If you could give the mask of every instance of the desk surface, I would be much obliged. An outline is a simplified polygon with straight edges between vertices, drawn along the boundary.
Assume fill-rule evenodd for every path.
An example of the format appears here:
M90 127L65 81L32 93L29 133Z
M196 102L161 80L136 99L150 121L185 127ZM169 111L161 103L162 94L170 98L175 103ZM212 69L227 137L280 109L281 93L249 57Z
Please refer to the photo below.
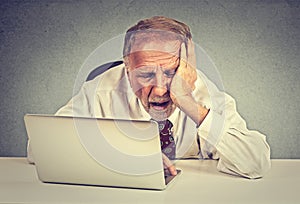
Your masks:
M282 203L286 204L291 203L300 203L299 191L300 187L300 160L272 160L272 169L261 179L253 180L232 176L218 172L216 169L217 162L212 160L185 160L177 162L177 166L183 170L182 175L168 188L164 191L137 190L133 189L111 188L74 185L50 184L46 184L39 181L36 173L35 166L28 164L25 158L0 158L0 203L101 203L198 203L223 203L253 203L257 204L262 203Z

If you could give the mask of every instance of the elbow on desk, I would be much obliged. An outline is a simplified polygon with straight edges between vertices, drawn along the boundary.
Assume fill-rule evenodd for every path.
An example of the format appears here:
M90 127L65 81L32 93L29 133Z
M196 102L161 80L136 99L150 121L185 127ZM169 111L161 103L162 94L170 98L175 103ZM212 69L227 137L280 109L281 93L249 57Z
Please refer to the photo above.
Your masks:
M271 167L271 163L270 158L262 158L260 161L253 164L252 163L253 167L249 172L246 172L244 176L247 178L252 179L258 179L263 177L269 171Z
M261 178L266 175L266 174L271 168L271 161L270 156L262 156L260 160L255 162L253 160L252 164L253 168L252 171L249 171L248 175L250 175L246 178L252 179L256 179Z
M268 146L267 150L261 152L255 156L255 159L249 159L248 162L249 170L246 177L250 179L254 179L261 178L270 170L271 166L270 152L270 148ZM257 153L259 153L258 151ZM263 148L262 149L263 151Z
M238 164L234 164L226 159L220 157L217 167L218 170L224 173L230 174L232 175L239 176L250 179L257 179L261 178L270 170L271 166L271 162L270 157L264 156L259 159L261 160L253 160L249 159L248 161L243 161L242 163Z

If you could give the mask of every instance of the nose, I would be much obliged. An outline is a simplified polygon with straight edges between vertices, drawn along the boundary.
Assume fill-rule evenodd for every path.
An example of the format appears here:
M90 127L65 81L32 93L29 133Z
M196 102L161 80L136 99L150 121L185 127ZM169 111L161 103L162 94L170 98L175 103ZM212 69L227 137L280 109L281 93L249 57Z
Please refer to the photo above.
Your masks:
M157 96L163 96L168 92L170 81L171 80L167 78L162 74L164 73L157 73L156 76L156 82L153 87L153 93Z
M156 86L154 86L152 90L153 94L156 96L162 97L167 93L167 89L162 87Z

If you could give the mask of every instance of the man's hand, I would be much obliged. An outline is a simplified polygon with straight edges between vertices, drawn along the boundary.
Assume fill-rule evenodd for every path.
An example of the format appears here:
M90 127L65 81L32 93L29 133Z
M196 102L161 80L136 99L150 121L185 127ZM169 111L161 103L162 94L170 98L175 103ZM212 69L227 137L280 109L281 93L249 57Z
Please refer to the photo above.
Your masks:
M165 173L168 173L174 176L177 175L177 171L175 167L171 161L170 161L166 155L162 153L163 164L164 166L164 170L168 172Z
M172 80L170 87L171 98L173 102L176 106L180 108L180 98L188 96L189 97L191 97L191 93L195 88L195 82L197 78L196 67L196 60L194 46L193 42L190 40L188 41L187 50L184 43L181 44L180 55L180 64Z
M170 89L170 95L171 99L176 106L184 112L199 126L205 118L209 111L209 110L205 108L194 100L192 93L195 88L195 82L197 78L196 65L196 59L194 46L193 42L190 40L188 41L187 50L184 43L182 43L180 51L180 64L171 82Z

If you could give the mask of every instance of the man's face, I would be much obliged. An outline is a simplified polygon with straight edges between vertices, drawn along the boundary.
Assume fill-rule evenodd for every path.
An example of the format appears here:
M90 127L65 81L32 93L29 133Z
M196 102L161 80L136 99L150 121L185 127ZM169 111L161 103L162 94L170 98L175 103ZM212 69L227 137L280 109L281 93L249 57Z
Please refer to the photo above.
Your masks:
M176 107L173 103L170 96L170 86L172 79L175 74L180 62L179 54L181 45L180 41L169 41L165 42L157 41L144 43L134 44L131 49L131 53L128 57L128 74L131 86L133 90L142 103L145 109L153 119L159 121L164 120L172 114Z

